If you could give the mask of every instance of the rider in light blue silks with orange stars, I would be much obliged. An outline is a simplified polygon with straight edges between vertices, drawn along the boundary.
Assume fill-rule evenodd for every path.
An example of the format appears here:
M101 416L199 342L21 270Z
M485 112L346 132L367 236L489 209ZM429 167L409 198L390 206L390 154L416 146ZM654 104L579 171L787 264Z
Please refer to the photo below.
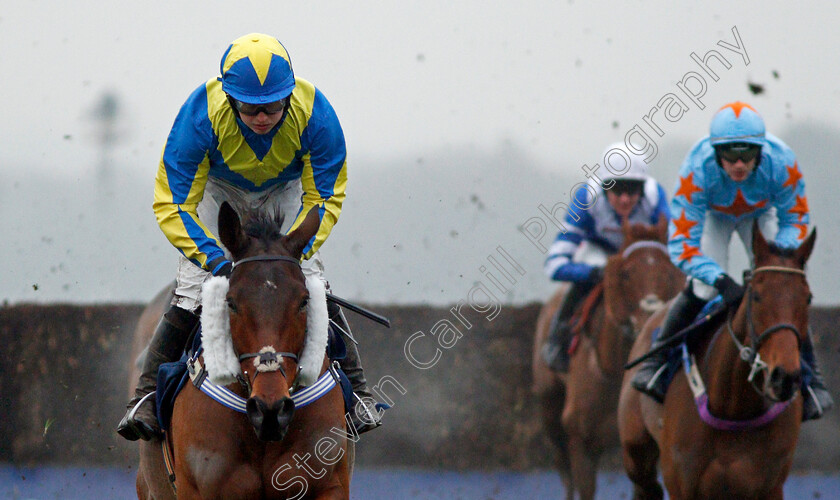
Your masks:
M324 280L319 249L338 220L345 197L347 170L345 138L334 109L320 90L307 81L295 76L288 52L276 38L256 32L234 40L222 56L219 75L200 85L183 104L166 141L156 176L153 208L161 230L180 253L175 293L170 309L165 313L149 345L135 395L116 431L129 440L159 438L160 434L153 399L146 396L155 391L159 364L177 359L199 319L202 284L212 276L230 277L232 261L216 236L219 210L223 202L228 202L239 212L257 210L285 219L282 229L286 234L299 226L312 208L318 211L320 227L304 250L303 274ZM340 362L366 412L357 405L350 416L359 434L379 425L379 414L370 409L372 397L367 387L354 340L347 343L347 356ZM346 332L350 331L337 304L328 303L330 319Z
M756 219L764 237L782 249L796 249L808 233L809 213L803 176L793 151L781 140L765 131L764 121L754 108L744 102L733 102L722 107L713 117L709 135L698 142L689 152L680 170L676 191L671 203L672 219L669 230L669 251L673 262L689 276L688 285L674 300L652 349L665 344L690 323L710 300L719 294L728 306L737 307L745 290L727 274L729 242L734 231L738 233L751 259L752 226ZM811 370L810 385L801 387L804 398L803 420L818 418L834 404L826 389L809 339L802 347L803 368ZM633 387L662 402L666 388L662 382L666 351L661 351L643 362L632 381Z

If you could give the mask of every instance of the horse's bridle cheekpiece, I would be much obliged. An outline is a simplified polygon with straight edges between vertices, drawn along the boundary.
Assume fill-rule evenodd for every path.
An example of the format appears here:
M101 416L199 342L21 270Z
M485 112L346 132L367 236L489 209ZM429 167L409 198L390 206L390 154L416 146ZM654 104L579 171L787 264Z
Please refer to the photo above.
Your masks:
M190 358L188 364L188 372L193 383L197 388L216 401L229 408L242 413L246 413L246 398L242 397L225 387L212 382L198 359L204 350L203 347ZM337 384L338 374L331 370L327 370L311 385L301 388L290 388L291 397L297 409L312 403L330 391ZM246 353L238 356L238 362L253 358L256 369L256 375L262 372L280 371L283 377L287 377L282 367L282 358L286 357L300 363L298 355L286 352L277 352L271 347L265 347L257 353ZM274 261L288 262L300 267L300 261L292 257L277 255L260 255L241 259L233 264L234 270L243 263L265 261L269 262ZM251 390L251 385L240 372L235 378L245 389L250 396Z
M751 369L748 380L760 395L761 391L754 385L755 375L767 370L767 364L760 357L758 350L761 344L774 333L787 330L794 334L797 340L798 347L801 351L801 333L795 325L788 323L780 323L769 327L760 334L756 334L752 318L752 305L753 299L751 281L753 276L761 272L778 272L796 274L807 276L803 270L777 266L764 266L756 269L751 272L745 272L744 281L747 285L747 291L745 295L746 305L747 330L750 342L749 346L742 344L734 333L731 323L733 314L729 314L726 324L728 332L740 353L740 358L751 365Z

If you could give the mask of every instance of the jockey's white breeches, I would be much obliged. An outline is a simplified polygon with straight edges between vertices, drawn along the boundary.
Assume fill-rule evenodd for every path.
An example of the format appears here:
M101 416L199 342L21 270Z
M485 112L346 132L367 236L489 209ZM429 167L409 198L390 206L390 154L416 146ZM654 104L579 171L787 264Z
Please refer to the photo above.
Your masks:
M251 192L215 178L210 178L207 182L203 198L197 208L198 217L213 235L218 235L218 216L221 204L226 201L232 206L241 217L247 211L260 210L272 217L280 213L285 217L281 229L285 233L294 221L301 206L302 188L299 180L293 181L273 187L265 191ZM195 313L201 302L201 289L203 282L213 275L194 264L181 255L179 259L176 281L176 289L172 304ZM312 257L303 261L301 266L306 277L315 275L325 282L320 252L316 252ZM219 242L227 257L232 260L228 250Z
M744 245L750 262L750 268L754 267L754 257L752 251L752 228L754 219L749 218L736 222L718 216L713 212L709 211L706 216L701 241L701 252L716 262L725 272L729 274L729 248L732 235L735 231ZM773 241L778 231L778 220L775 207L771 207L768 211L758 218L759 229L767 241ZM719 293L714 287L703 282L698 279L691 279L693 292L699 298L707 301L712 299Z

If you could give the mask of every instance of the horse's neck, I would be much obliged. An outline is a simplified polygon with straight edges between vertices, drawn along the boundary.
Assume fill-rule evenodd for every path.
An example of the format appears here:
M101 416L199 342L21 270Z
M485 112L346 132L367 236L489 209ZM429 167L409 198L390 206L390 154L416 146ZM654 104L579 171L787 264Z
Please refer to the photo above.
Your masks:
M599 368L606 376L620 378L623 373L623 366L629 354L630 345L624 341L622 333L622 320L614 317L606 312L606 300L604 299L596 310L590 323L592 332L598 332L595 341Z
M765 400L757 393L748 380L751 365L740 359L740 353L724 323L718 330L707 351L701 372L706 384L711 414L721 418L738 419L750 418L764 411ZM740 307L731 321L731 328L741 343L749 345L747 334L747 319L744 307Z

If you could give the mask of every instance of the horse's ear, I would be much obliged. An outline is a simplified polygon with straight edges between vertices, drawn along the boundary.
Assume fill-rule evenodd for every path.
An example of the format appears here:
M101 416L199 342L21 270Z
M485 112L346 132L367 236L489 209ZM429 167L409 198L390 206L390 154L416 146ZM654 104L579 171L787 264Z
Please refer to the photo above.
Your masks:
M319 207L315 206L309 211L301 224L293 231L284 237L284 244L293 256L298 258L302 257L303 251L311 239L317 232L320 226L320 222Z
M660 242L667 244L668 240L668 226L669 224L668 217L663 213L659 215L659 217L656 226L657 232Z
M757 218L752 223L752 246L754 259L756 266L758 262L763 262L769 254L769 246L760 229Z
M231 253L231 254L236 261L247 246L248 238L245 234L242 228L239 216L229 203L225 201L221 205L218 217L219 236L222 243Z
M811 232L811 233L801 245L797 249L795 252L795 257L800 264L803 268L810 256L814 247L817 232L815 227Z

